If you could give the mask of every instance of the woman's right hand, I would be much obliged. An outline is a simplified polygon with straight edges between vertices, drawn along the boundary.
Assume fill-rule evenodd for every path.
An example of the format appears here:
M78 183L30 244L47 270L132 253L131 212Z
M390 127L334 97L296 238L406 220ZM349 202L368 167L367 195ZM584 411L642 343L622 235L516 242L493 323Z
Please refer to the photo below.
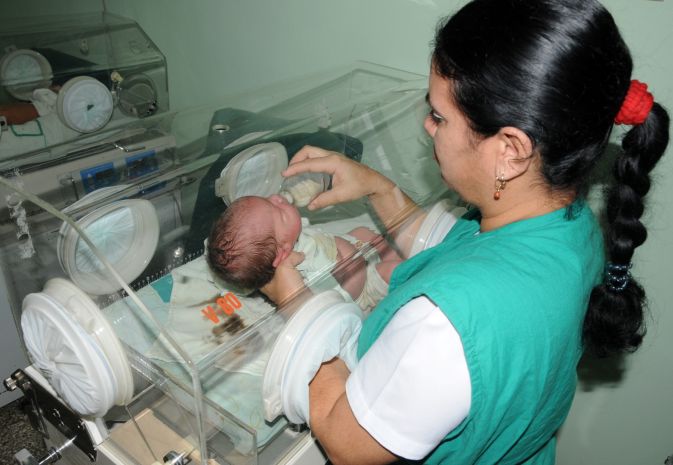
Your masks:
M288 167L282 174L287 177L305 172L317 172L326 173L332 176L332 188L314 198L308 206L309 211L341 203L358 199L366 195L384 193L395 188L395 184L389 179L373 169L348 158L341 154L312 146L305 146L295 154Z

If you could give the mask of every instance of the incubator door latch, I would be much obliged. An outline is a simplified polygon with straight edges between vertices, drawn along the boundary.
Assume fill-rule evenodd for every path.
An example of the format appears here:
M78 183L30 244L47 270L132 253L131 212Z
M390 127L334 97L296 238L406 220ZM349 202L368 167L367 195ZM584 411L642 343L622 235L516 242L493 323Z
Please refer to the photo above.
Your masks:
M33 463L43 465L53 463L61 457L61 451L72 444L85 453L91 462L95 462L97 453L90 435L82 419L66 406L39 383L22 370L16 370L10 377L4 380L5 387L9 390L21 389L27 402L26 410L33 427L47 439L49 435L45 421L47 421L64 436L70 439L58 448L52 448L44 459ZM15 463L22 465L34 465L30 460L35 460L28 451L23 450L15 455Z

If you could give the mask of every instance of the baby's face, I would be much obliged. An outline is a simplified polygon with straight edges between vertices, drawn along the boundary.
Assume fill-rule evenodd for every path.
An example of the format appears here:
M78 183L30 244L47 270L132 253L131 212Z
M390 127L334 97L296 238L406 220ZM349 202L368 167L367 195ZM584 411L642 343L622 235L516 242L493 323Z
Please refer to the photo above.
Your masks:
M261 231L272 229L274 237L280 246L288 245L291 250L297 240L301 231L301 217L297 208L287 202L282 196L277 195L273 195L267 198L259 197L250 197L248 207L251 214L251 227L257 228Z

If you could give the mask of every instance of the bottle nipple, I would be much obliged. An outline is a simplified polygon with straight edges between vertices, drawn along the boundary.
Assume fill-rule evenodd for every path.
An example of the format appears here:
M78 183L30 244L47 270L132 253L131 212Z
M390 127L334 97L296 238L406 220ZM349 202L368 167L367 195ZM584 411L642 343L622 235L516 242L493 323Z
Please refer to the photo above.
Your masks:
M294 204L294 199L292 195L287 191L284 190L279 192L279 195L283 197L288 203L293 204Z

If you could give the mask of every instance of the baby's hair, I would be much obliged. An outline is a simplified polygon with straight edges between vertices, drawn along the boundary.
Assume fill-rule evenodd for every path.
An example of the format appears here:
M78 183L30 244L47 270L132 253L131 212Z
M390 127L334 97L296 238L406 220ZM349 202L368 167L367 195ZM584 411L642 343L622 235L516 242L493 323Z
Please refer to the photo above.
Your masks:
M220 279L239 288L247 290L257 290L272 280L275 270L273 264L276 254L277 243L270 231L252 231L245 220L246 213L245 198L241 198L233 202L223 214L217 219L212 228L208 239L207 252L207 260L210 267Z

